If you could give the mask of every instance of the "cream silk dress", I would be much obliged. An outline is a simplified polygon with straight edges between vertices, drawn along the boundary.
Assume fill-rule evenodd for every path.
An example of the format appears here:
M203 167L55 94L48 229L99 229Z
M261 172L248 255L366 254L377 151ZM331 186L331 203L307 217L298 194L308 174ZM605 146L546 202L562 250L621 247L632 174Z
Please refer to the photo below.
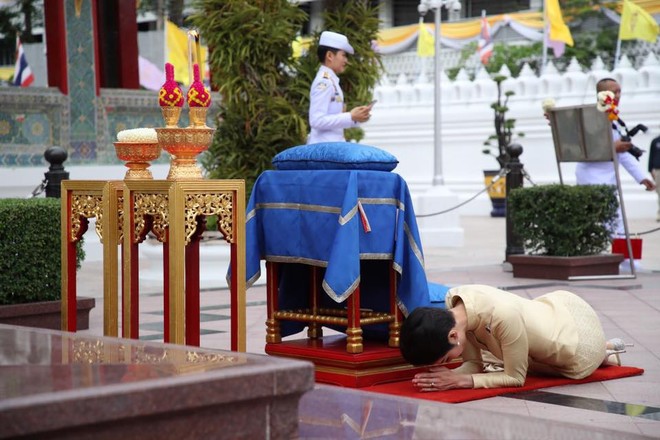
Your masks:
M531 300L486 285L465 285L448 290L446 297L447 308L455 306L459 298L463 301L467 315L467 343L462 355L463 364L453 371L472 375L475 388L514 387L524 385L528 370L546 374L560 375L575 379L583 378L591 374L602 362L605 356L606 340L597 314L587 303L575 294L565 291L555 291ZM481 350L486 350L503 362L503 371L485 373Z

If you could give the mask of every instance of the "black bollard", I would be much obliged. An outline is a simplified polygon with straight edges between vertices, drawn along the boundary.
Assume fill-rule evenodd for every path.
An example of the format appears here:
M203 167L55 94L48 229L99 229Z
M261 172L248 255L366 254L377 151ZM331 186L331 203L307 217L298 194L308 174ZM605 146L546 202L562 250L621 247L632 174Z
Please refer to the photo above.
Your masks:
M45 178L47 182L45 189L46 197L61 198L61 180L69 180L69 172L64 170L63 162L67 159L68 153L62 148L58 146L54 146L47 149L44 154L46 161L50 163L49 171L45 173Z
M522 146L518 144L512 144L506 147L510 158L507 164L508 173L506 177L506 196L508 197L512 190L523 187L523 165L518 158L523 152ZM513 225L511 218L511 209L507 205L506 214L506 249L505 253L507 261L509 255L524 254L524 250L521 240L518 235L514 232Z

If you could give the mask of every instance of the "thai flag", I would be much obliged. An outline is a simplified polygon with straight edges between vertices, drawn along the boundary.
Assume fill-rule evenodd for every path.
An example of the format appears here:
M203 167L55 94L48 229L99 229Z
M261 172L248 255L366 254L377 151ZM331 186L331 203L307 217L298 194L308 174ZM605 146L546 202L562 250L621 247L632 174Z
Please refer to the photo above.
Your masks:
M482 11L481 26L481 31L479 40L478 45L478 51L481 61L484 65L488 63L489 59L493 52L493 41L490 32L490 27L486 17L485 11Z
M20 38L17 37L17 42L16 61L14 75L13 86L28 87L34 82L34 76L27 62L23 48L21 43Z

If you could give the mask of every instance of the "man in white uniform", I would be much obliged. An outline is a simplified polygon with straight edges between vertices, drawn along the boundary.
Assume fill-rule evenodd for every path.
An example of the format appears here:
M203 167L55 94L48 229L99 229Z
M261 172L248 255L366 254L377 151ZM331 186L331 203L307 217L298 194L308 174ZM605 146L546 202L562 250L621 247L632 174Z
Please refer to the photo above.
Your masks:
M311 130L308 140L308 144L324 142L345 142L344 129L359 126L359 123L366 122L370 116L371 105L359 106L354 108L349 112L345 111L344 96L340 85L338 75L343 73L348 63L347 53L352 55L354 51L346 36L335 32L325 31L320 35L318 54L321 65L311 86L310 97L309 121Z
M647 191L654 191L655 185L651 179L647 177L634 156L627 151L633 146L631 142L621 140L621 133L613 126L612 131L613 139L619 163L624 167L637 183L644 185ZM605 162L578 162L576 166L576 182L581 185L590 184L601 184L616 185L616 177L615 170L611 161ZM615 102L617 106L621 95L621 88L617 81L611 78L603 78L597 84L597 93L603 91L611 91L615 96ZM621 212L619 209L616 232L619 236L624 234Z
M648 171L651 173L655 180L657 195L658 193L658 210L656 218L656 221L660 222L660 135L652 140L650 145L649 152Z

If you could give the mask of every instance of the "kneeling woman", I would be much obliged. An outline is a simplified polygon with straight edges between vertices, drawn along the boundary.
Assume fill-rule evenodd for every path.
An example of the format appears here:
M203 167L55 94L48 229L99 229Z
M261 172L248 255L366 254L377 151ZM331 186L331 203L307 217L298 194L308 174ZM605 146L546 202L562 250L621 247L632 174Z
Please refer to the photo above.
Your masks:
M558 375L574 379L586 378L604 363L619 363L618 354L625 351L625 345L621 339L606 340L597 314L587 303L575 294L565 291L555 291L531 300L492 287L481 285L466 285L450 289L446 297L446 309L424 307L415 309L404 321L401 330L400 349L404 358L413 365L440 364L461 356L464 364L453 370L438 366L431 366L428 372L416 374L412 383L423 391L431 391L458 388L486 388L523 386L528 371L548 375ZM502 362L502 367L492 372L485 372L482 350L489 352Z

